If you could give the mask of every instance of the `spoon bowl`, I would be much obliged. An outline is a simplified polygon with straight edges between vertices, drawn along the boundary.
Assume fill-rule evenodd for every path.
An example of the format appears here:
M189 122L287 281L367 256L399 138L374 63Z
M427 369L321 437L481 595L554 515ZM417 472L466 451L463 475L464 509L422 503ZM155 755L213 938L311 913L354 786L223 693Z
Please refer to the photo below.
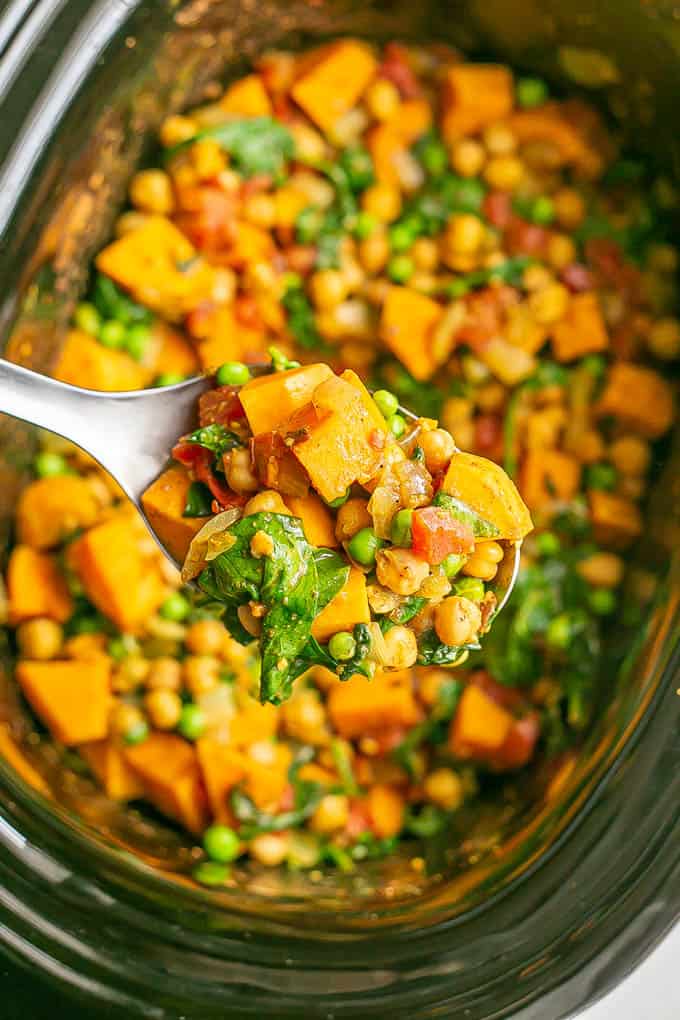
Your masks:
M192 430L196 424L196 406L199 397L214 386L214 376L199 376L168 387L111 393L80 388L58 381L0 358L0 411L47 430L73 442L94 458L114 479L139 511L147 527L165 556L178 565L152 527L143 509L142 496L167 465L170 451L180 436ZM496 614L506 605L519 572L521 541L507 546L494 586L497 602ZM269 363L249 366L252 374L260 375L272 371ZM417 416L401 406L398 411L409 421L417 422Z

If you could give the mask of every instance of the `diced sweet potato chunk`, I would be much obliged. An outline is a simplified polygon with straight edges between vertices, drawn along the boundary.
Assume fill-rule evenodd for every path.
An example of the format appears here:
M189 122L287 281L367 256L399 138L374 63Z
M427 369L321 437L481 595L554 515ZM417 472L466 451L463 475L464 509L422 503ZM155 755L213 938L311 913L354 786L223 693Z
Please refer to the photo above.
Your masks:
M76 745L105 738L108 732L110 705L110 660L102 657L96 660L84 661L58 661L42 662L23 660L18 663L16 674L17 680L24 694L37 714L50 730L56 740L66 745Z
M248 761L245 755L233 746L209 737L203 737L196 744L198 759L211 811L216 821L222 824L233 824L234 818L229 803L229 796L234 787L242 781L246 774Z
M552 345L556 359L561 362L569 362L590 353L596 353L607 349L609 342L607 332L597 296L592 291L573 295L570 299L565 317L554 325L552 332Z
M545 104L533 109L524 109L515 111L508 120L508 127L521 144L533 142L551 142L563 164L572 165L589 177L597 176L602 166L602 157L589 143L576 115L579 111L571 103L568 108L558 102Z
M42 776L34 767L25 755L22 748L13 737L9 724L0 721L0 754L27 784L37 790L44 796L50 796L51 791Z
M205 313L201 310L189 318L188 322L193 336L198 340L197 353L202 369L207 372L215 371L221 364L230 361L251 361L264 353L265 337L260 330L244 327L236 318L232 306L222 305Z
M393 286L389 288L383 307L380 325L380 335L384 342L417 380L426 380L434 373L438 365L432 341L432 333L443 313L442 306L432 299L409 288Z
M334 528L334 520L329 510L320 498L312 492L304 496L287 496L285 502L292 514L301 520L306 538L313 546L335 548L338 544Z
M369 623L371 618L367 595L366 582L364 573L356 567L351 567L347 581L343 587L315 619L312 626L312 635L318 642L325 642L335 633L345 630L351 630L357 623Z
M319 363L253 378L241 389L239 395L251 429L254 435L274 430L283 424L298 409L309 402L316 387L333 374L329 366L323 363Z
M145 365L152 377L163 374L191 376L197 373L199 368L199 361L194 347L176 330L165 323L157 321L154 327L151 340L151 355L149 359L145 358Z
M377 63L373 53L367 45L356 40L346 39L322 48L317 59L312 54L307 66L292 88L291 93L296 102L323 131L331 130L336 121L355 105L375 74Z
M180 823L191 832L197 834L202 833L208 822L208 805L196 751L193 746L181 738L173 734L154 732L144 741L134 746L126 748L124 753L128 763L142 783L146 797L163 813Z
M51 548L80 528L88 528L95 522L99 509L92 490L84 478L70 475L61 475L40 479L28 485L20 495L17 506L16 522L18 538L20 542L41 550Z
M115 622L122 631L135 632L158 607L164 599L166 591L156 555L150 557L142 553L134 519L122 514L89 530L73 545L73 560L88 596L97 608Z
M59 571L56 562L50 555L39 552L29 546L19 545L12 550L7 571L7 588L9 604L9 621L14 627L26 620L38 617L47 617L62 624L72 615L73 603L65 580Z
M419 713L412 691L410 675L395 672L377 675L370 682L358 676L332 688L329 695L328 710L333 727L344 737L353 738L398 727L410 727L418 721Z
M142 389L148 381L148 373L142 365L125 352L106 348L94 338L88 334L79 330L70 330L66 338L53 373L57 380L89 389L104 391L122 391Z
M111 739L80 745L79 751L109 796L116 800L125 801L136 799L142 796L144 792L143 784L127 762L122 748Z
M672 386L660 374L649 368L622 361L614 364L609 372L604 390L597 405L596 411L603 416L612 415L621 423L648 438L658 438L672 426L674 415L674 404Z
M514 98L512 75L506 67L489 64L456 64L447 71L444 78L442 100L442 133L447 142L452 142L464 135L477 133L489 125L507 116L512 110Z
M465 687L452 720L449 733L449 748L456 757L492 757L501 750L512 728L513 716L476 684L470 684Z
M347 371L340 377L331 377L314 389L311 402L294 414L285 425L286 441L292 440L292 451L306 470L312 485L327 503L344 495L350 485L356 482L364 484L377 474L384 461L387 438L385 421L371 397L353 372Z
M235 82L229 86L219 104L225 112L242 116L269 116L272 112L269 98L260 76L256 74L251 74Z
M404 797L392 787L382 784L376 784L370 787L367 798L367 806L372 828L378 837L387 838L397 835L403 826L405 803Z
M188 491L191 481L185 468L177 464L164 471L142 496L142 505L152 527L165 547L177 562L183 562L192 539L206 521L208 517L192 518L183 516Z
M596 540L605 545L616 548L626 548L642 531L643 523L640 510L636 503L624 497L601 490L590 490L588 496L591 516Z
M501 467L486 459L469 453L458 452L453 455L442 486L442 491L454 497L473 509L480 517L496 526L502 539L521 540L533 527L530 515L514 483Z
M212 296L215 276L215 270L196 255L194 247L185 235L167 218L160 216L150 216L139 229L126 234L103 249L96 258L97 268L131 293L135 300L158 312L164 318L175 321Z
M531 510L538 510L558 500L567 501L574 497L578 490L581 474L581 466L577 458L561 451L552 449L533 448L527 451L522 466L520 476L520 487L522 494Z

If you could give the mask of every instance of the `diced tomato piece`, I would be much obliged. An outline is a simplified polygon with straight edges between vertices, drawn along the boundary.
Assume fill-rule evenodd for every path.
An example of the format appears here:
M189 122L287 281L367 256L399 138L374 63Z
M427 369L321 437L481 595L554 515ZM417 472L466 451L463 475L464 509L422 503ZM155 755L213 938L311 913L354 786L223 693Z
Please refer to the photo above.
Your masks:
M513 213L511 196L507 192L494 191L488 193L483 200L482 210L487 220L495 227L499 229L504 230L508 227L513 217Z
M469 525L453 517L450 512L443 508L431 506L415 510L412 519L412 547L414 553L434 565L441 563L449 554L469 554L474 549L474 535Z
M505 708L515 711L526 708L527 704L524 692L520 689L502 684L495 680L487 670L479 669L470 674L469 681L482 689L498 704Z
M234 314L237 321L243 326L250 329L262 330L264 325L257 302L252 296L243 294L237 297L234 302Z
M412 99L418 97L422 91L418 79L410 65L408 50L397 43L390 43L385 46L383 63L378 71L378 75L389 80L397 87L402 99Z
M593 289L594 283L592 274L588 268L581 263L572 263L564 268L560 275L561 280L568 289L574 293L578 293Z
M245 417L245 412L239 398L237 388L230 386L223 386L203 394L199 399L199 422L202 427L212 424L219 424L228 425L233 422L242 421Z
M187 467L191 468L195 467L196 463L203 460L208 452L202 447L197 444L180 440L173 448L171 452L172 458Z
M528 764L534 753L540 733L540 722L538 717L534 712L514 722L507 737L494 762L498 768L507 769L521 768Z
M503 455L502 436L502 420L498 415L490 414L479 415L475 423L475 450L492 459L498 459Z
M317 246L296 244L286 248L285 253L286 266L291 272L295 272L304 275L308 275L314 268L317 256Z
M234 197L225 193L219 188L207 186L193 189L188 189L183 193L182 200L183 209L176 218L177 225L194 244L197 248L215 250L231 245L235 238L235 216L236 206Z
M370 830L370 820L367 807L363 801L356 800L351 803L348 819L345 828L346 833L351 839L355 839Z
M457 343L465 343L478 353L483 352L488 342L501 333L506 309L519 301L518 295L514 288L506 286L484 288L469 295L465 299L467 311L466 321L456 334Z
M539 255L545 252L549 236L545 228L527 221L519 217L514 217L504 234L504 241L506 249L512 254Z
M626 294L627 299L636 299L639 291L641 278L639 270L627 260L621 246L615 241L605 238L592 238L585 243L585 254L588 261L607 284Z

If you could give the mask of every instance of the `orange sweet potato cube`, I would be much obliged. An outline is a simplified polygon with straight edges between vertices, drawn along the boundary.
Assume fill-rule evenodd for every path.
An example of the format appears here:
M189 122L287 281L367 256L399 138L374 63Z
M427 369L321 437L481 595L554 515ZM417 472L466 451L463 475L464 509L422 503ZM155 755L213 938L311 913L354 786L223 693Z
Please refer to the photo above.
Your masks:
M592 291L574 295L570 298L565 317L554 325L552 331L552 346L556 359L561 362L569 362L590 353L605 351L610 343L597 296Z
M325 642L334 634L340 631L351 630L358 623L369 623L371 619L368 601L365 574L356 567L351 567L347 581L343 587L315 619L312 626L312 635L318 642Z
M514 96L512 75L506 67L492 64L454 64L444 75L442 98L442 134L449 144L462 136L479 132L489 125L507 116L513 108Z
M234 82L227 89L219 104L225 112L247 117L270 116L272 109L270 100L261 78L258 74L251 74Z
M318 547L336 548L339 544L335 535L334 520L329 510L320 498L312 491L303 496L288 495L284 501L292 514L301 520L305 535L309 543Z
M209 819L208 804L195 748L180 737L173 734L154 732L145 741L124 750L126 760L141 782L146 796L162 813L179 822L192 833L199 834L205 829Z
M73 475L60 475L38 479L27 486L21 493L17 504L16 525L19 542L41 550L51 548L80 528L89 528L98 516L99 508L92 490L84 478Z
M285 423L294 412L309 402L316 387L334 373L325 363L317 363L253 378L240 391L239 395L253 435L272 431Z
M450 725L449 738L449 748L456 757L492 756L502 748L510 732L513 722L513 717L506 709L499 705L483 690L478 685L470 684L465 687Z
M600 416L610 415L633 430L650 439L660 438L671 426L674 418L674 403L672 385L656 371L639 365L621 361L614 364L609 371L605 387L595 409Z
M331 723L340 735L349 739L398 727L410 727L419 720L419 711L413 695L410 671L377 674L370 682L359 675L331 688L328 697L328 710Z
M122 749L114 740L107 739L81 745L79 751L108 795L115 800L126 801L136 799L143 796L144 786L127 762Z
M42 662L23 660L17 664L16 678L25 696L37 714L48 727L56 740L66 745L76 745L105 738L108 734L110 705L110 678L111 664L109 659L103 657L95 660L86 661L58 661Z
M142 365L125 352L106 348L93 337L81 330L71 330L67 335L53 373L57 380L89 389L104 391L126 391L144 388L149 380L149 374Z
M591 518L596 540L607 546L615 548L624 548L641 534L643 526L642 516L638 505L631 500L613 493L600 490L590 490L588 496Z
M538 510L550 504L555 500L569 501L576 494L580 482L581 466L577 458L558 450L528 449L520 473L520 491L530 509Z
M183 562L192 539L209 518L205 517L193 518L183 516L191 480L185 468L180 465L173 465L161 474L157 480L146 490L142 497L142 505L152 527L165 547L177 562Z
M72 614L73 604L65 579L60 573L54 559L48 554L39 552L28 545L19 545L14 547L10 556L7 572L7 590L9 605L9 621L14 627L26 620L38 617L47 617L61 623L65 622Z
M346 39L322 48L301 63L303 71L290 92L294 100L323 131L329 131L340 117L355 106L376 72L377 62L372 50L365 44L356 40Z
M432 334L443 313L443 307L432 299L408 287L393 286L389 288L383 307L380 325L380 335L384 342L415 378L422 381L429 379L438 366L432 341Z

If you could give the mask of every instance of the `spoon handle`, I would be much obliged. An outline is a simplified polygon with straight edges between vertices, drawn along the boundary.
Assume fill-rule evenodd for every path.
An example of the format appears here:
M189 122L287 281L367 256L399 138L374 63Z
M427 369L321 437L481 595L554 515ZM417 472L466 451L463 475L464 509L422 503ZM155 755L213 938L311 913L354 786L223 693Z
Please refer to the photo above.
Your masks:
M198 378L168 388L112 393L81 389L34 372L0 358L0 411L46 429L76 443L109 471L131 499L138 504L142 493L161 471L178 436L191 427L194 418L197 398L210 384L208 379Z

